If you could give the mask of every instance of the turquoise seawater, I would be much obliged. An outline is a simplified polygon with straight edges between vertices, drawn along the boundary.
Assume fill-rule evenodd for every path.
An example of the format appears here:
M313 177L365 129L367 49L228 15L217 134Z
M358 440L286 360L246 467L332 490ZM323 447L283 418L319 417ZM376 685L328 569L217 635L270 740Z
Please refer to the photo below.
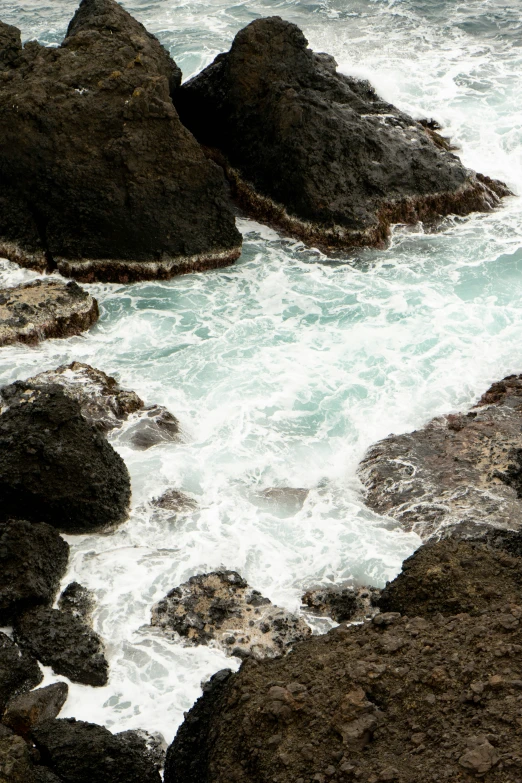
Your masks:
M365 508L355 468L369 445L386 435L418 428L433 416L467 407L495 380L522 369L522 201L515 196L494 213L444 221L437 233L425 233L422 226L396 229L386 251L359 251L334 261L249 220L239 220L245 246L240 261L228 268L157 283L88 286L101 304L101 320L88 334L73 339L48 341L36 348L10 347L0 351L0 384L77 359L110 373L149 402L165 404L181 421L184 441L139 452L129 448L124 432L112 438L133 476L133 509L130 521L110 535L71 537L71 565L64 583L75 578L97 591L96 629L106 638L112 676L106 689L73 686L63 714L104 723L114 730L136 727L162 731L168 740L198 694L200 681L231 661L215 650L186 648L149 630L150 605L189 576L221 566L238 569L250 583L280 605L296 610L304 588L351 579L382 586L421 541ZM277 14L302 26L313 49L333 53L342 71L370 79L383 96L417 117L435 117L458 145L467 166L507 182L515 194L522 190L522 32L519 0L456 0L250 1L228 4L222 0L135 0L123 4L167 45L187 79L229 46L236 32L255 17ZM59 44L77 4L68 0L0 0L0 19L21 27L24 41L35 37L47 45ZM149 501L171 486L190 493L199 501L199 510L184 519L153 515ZM311 490L301 511L265 504L256 493L269 487L305 487ZM0 284L13 285L35 275L0 261Z

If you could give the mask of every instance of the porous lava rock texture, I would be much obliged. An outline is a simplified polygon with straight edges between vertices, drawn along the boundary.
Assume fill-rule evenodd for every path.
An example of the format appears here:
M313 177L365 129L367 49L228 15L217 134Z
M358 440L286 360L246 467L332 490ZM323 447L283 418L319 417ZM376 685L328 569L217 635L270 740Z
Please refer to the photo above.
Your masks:
M55 280L38 280L11 288L0 288L0 347L18 342L33 344L45 338L60 338L76 335L87 329L98 320L99 314L97 301L74 281L66 283Z
M60 47L46 48L33 41L21 48L3 24L0 43L8 36L7 49L0 49L0 256L40 270L51 268L81 280L125 281L171 275L230 263L239 256L241 241L228 200L222 171L206 157L189 131L181 123L169 95L181 82L181 72L157 39L113 0L82 0Z
M359 621L372 616L376 613L376 602L380 594L380 589L371 587L339 586L333 585L308 589L301 599L304 610L318 616L329 617L339 623L349 621Z
M38 608L27 612L16 620L15 637L17 642L44 664L52 667L54 672L68 677L71 681L98 687L106 685L108 680L108 663L105 657L103 642L90 626L70 613L48 608Z
M257 658L272 657L283 654L295 643L308 637L311 633L310 629L302 619L274 605L257 591L252 589L237 572L223 570L192 577L186 582L173 590L152 608L151 624L176 637L180 636L191 644L211 644L223 649L226 654L242 657L253 656Z
M279 226L291 234L328 250L357 246L383 246L391 224L431 220L450 213L464 215L476 210L491 210L509 190L503 184L468 171L436 132L378 97L369 83L339 74L332 56L311 52L299 27L278 17L256 19L237 34L229 52L219 55L212 64L176 91L174 101L183 122L224 166L240 204L256 217Z
M418 580L409 583L408 615L395 611L383 612L360 625L341 625L324 636L315 636L299 644L285 657L260 661L247 659L237 674L222 674L189 712L166 756L165 783L325 783L396 781L400 783L471 782L481 778L488 783L519 783L522 766L520 735L522 683L522 594L511 556L482 542L476 542L472 551L468 541L445 541L429 546L441 556L434 566L444 567L443 552L464 563L459 585L440 590L438 612L434 596L429 611L423 610L433 579L423 568L426 549L418 550ZM448 603L448 597L466 584L478 586L486 568L493 568L485 577L496 584L496 594L479 595L475 604L465 594L464 605Z
M43 680L43 675L35 658L20 648L9 636L0 631L0 715L7 701L14 696L25 692L38 685Z
M59 386L51 385L41 389L30 389L0 416L0 522L15 516L36 522L43 521L67 533L83 533L117 524L126 518L130 497L130 478L124 462L97 429L83 418L78 402L67 396Z
M42 724L33 730L32 737L41 757L42 763L67 783L148 783L161 783L160 775L146 750L143 740L130 732L120 735L114 735L107 729L101 726L73 719L55 719Z
M55 384L61 387L66 395L79 403L83 417L103 432L119 429L126 425L123 442L143 451L158 443L179 441L181 437L179 420L163 406L157 405L146 406L134 391L122 389L115 378L85 363L75 361L67 365L62 365L55 369L46 371L23 381L18 381L0 389L0 411L4 410L14 403L21 400L30 390L45 388Z
M71 582L63 591L58 600L58 607L62 612L69 613L81 620L85 621L89 621L95 606L95 602L94 593L77 582Z
M69 546L52 526L42 523L33 523L22 520L9 520L0 524L0 626L10 625L19 614L34 606L52 604L67 566L69 553Z
M483 524L516 531L520 527L522 514L522 375L512 375L493 385L469 412L436 417L420 430L401 435L392 435L370 447L359 467L358 472L364 486L366 503L376 512L395 518L405 530L413 530L423 538L450 534L457 528L461 536L466 532L471 536L478 535Z
M15 697L8 703L2 717L2 723L15 733L27 739L32 728L40 723L57 717L68 697L68 684L59 682Z

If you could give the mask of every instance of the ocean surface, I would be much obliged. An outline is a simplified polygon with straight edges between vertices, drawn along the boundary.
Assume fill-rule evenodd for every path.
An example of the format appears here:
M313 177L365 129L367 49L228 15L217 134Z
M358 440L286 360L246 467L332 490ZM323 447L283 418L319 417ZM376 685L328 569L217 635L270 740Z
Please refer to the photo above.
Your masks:
M242 257L233 267L156 283L87 286L101 304L101 320L89 333L73 339L48 341L35 348L15 346L0 350L0 385L78 359L112 374L150 403L164 404L182 421L183 443L159 445L145 452L130 449L122 432L110 438L128 465L134 486L131 519L111 534L67 537L73 549L64 585L74 578L97 593L95 627L106 641L110 670L110 684L98 689L73 684L62 715L103 723L115 731L138 727L162 733L168 742L200 691L200 682L222 667L239 665L215 649L185 647L148 628L151 605L191 575L224 566L238 570L252 585L280 605L297 611L304 588L350 581L381 586L400 570L401 563L421 542L365 508L355 468L369 445L386 435L415 429L436 415L466 408L495 380L522 371L522 199L510 197L496 213L446 219L437 233L424 233L422 226L395 229L389 249L358 251L336 262L247 219L238 221L245 240ZM236 32L257 17L276 14L301 26L314 50L333 53L341 71L369 79L383 96L416 117L434 117L457 144L465 165L506 182L514 192L522 195L522 4L520 0L243 0L127 0L122 4L167 46L188 79L228 48ZM50 46L60 42L76 6L75 0L0 0L0 18L21 28L24 40L35 38ZM198 511L183 517L156 514L149 502L170 487L185 491L198 500ZM301 510L264 501L258 494L270 487L309 487L309 495ZM0 285L13 285L37 276L0 260ZM46 669L46 683L59 679Z

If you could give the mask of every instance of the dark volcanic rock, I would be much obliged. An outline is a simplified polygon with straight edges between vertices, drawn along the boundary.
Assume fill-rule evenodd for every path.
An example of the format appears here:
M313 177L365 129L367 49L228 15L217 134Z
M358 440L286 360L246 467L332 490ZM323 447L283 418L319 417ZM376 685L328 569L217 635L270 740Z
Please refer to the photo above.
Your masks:
M76 582L71 582L64 590L61 594L58 601L59 609L63 612L69 613L81 620L88 621L94 609L95 601L93 592Z
M511 556L494 557L486 544L477 543L469 552L470 542L453 541L430 545L419 550L415 579L398 578L409 612L423 612L426 598L433 603L427 616L403 616L396 611L382 613L360 625L340 626L324 636L315 636L299 644L285 657L262 661L246 660L237 674L231 674L201 698L188 714L166 756L165 783L339 783L347 781L414 783L466 783L485 775L487 783L519 783L522 764L520 737L520 696L522 692L522 596ZM452 546L448 571L437 584L430 574L432 568L442 572L448 561L431 556ZM473 600L473 589L480 589L480 575L498 591ZM436 583L440 611L435 613L435 598L417 590ZM449 597L460 590L465 594L452 610ZM457 561L460 556L462 573L457 575ZM474 607L470 613L462 611L463 606ZM451 577L459 579L452 588Z
M37 783L33 775L33 767L28 746L22 738L15 735L7 737L0 737L0 783Z
M144 730L139 729L135 730L127 730L116 734L116 737L131 743L133 747L138 749L141 747L144 758L147 758L154 767L160 772L164 768L167 745L163 736L159 733L152 734Z
M307 591L301 598L303 607L310 612L319 616L327 616L339 623L347 621L359 621L372 616L376 613L375 602L380 594L380 589L369 587L357 587L351 586L339 586L321 587Z
M218 56L215 62L176 91L174 101L182 120L203 145L217 149L240 204L262 220L272 222L299 238L329 249L368 245L383 246L391 223L413 223L453 213L464 215L477 210L488 210L499 204L500 197L509 193L505 185L468 171L437 133L379 98L369 83L337 73L335 60L329 55L312 53L300 28L275 16L254 21L238 33L229 52Z
M52 609L40 608L28 612L18 619L15 628L15 637L18 643L34 655L44 664L52 667L54 672L68 677L71 681L94 686L104 686L108 680L108 664L104 655L102 640L89 626L70 613Z
M198 506L197 502L192 498L184 493L174 489L169 489L158 498L154 498L151 502L154 507L167 511L174 511L180 513L189 513L196 510Z
M32 737L41 755L42 762L67 783L147 783L161 783L160 775L144 749L144 743L140 738L113 734L104 727L72 719L57 719L43 724L32 731Z
M472 410L467 413L446 415L432 420L421 430L402 435L392 435L372 446L359 466L359 475L365 487L367 504L378 513L394 517L407 530L413 530L425 539L433 535L447 535L457 528L470 537L480 536L480 528L485 525L514 530L519 529L522 514L522 376L510 376L491 387Z
M82 0L60 48L45 48L33 42L26 45L19 59L0 66L0 255L40 270L57 267L63 274L83 280L125 281L171 275L230 263L239 256L241 241L228 200L222 171L206 158L193 136L182 125L169 95L180 83L181 73L157 39L113 0Z
M45 338L61 338L76 335L87 329L98 320L99 314L97 301L73 281L66 283L53 280L49 281L36 280L13 288L0 288L0 346L20 342L33 344Z
M20 517L34 521L44 521L65 532L82 533L119 523L126 517L130 498L130 479L124 462L98 431L82 417L78 403L64 394L59 386L32 390L0 416L0 521L10 517Z
M35 659L16 644L5 634L0 632L0 714L8 699L25 692L36 686L42 681L43 675Z
M16 616L22 612L37 605L52 603L67 567L69 551L69 545L61 538L56 529L46 524L15 520L10 520L0 525L0 626L10 625Z
M251 655L257 658L272 657L286 653L292 644L310 636L310 629L302 619L274 605L257 591L250 588L236 571L220 571L191 577L187 582L172 590L152 608L152 625L162 628L167 634L173 632L193 644L215 644L228 654L243 657Z
M66 683L59 682L15 697L9 701L2 716L2 723L12 729L16 734L27 737L32 728L42 722L56 717L64 705L68 695L68 687Z
M22 47L20 31L15 27L4 23L0 21L0 71L10 67L14 66L19 59L22 52Z

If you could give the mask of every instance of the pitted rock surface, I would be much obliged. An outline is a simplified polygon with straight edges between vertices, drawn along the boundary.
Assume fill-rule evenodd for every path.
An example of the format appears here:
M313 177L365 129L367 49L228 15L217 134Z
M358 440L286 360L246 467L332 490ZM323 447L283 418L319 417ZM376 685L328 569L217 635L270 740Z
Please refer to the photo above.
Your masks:
M227 654L241 657L252 656L256 658L273 657L287 652L290 646L310 635L310 629L302 619L274 605L257 591L252 589L238 573L233 571L219 571L190 578L187 582L172 590L152 608L151 624L176 637L180 636L192 644L212 644L224 650Z
M14 735L6 737L0 737L0 783L38 783L33 776L33 767L29 747L21 737Z
M181 72L157 39L114 0L82 0L60 47L45 47L30 41L19 53L13 40L0 58L0 256L41 270L57 268L64 275L86 281L104 280L125 282L145 278L165 278L174 274L228 264L240 255L241 239L227 195L222 171L206 157L189 131L181 123L169 95L181 82Z
M519 530L522 517L522 376L513 375L492 386L469 412L435 418L420 430L402 435L391 435L370 448L359 466L359 475L364 485L366 502L375 512L395 518L405 530L413 530L425 540L434 535L445 535L458 529L472 537L480 534L481 525L491 525L504 529Z
M499 204L500 197L510 193L504 184L471 173L448 148L444 139L425 123L418 122L379 97L369 83L337 73L334 57L311 52L299 27L278 17L256 19L237 34L229 52L219 55L212 64L177 90L173 99L183 122L225 167L239 203L255 216L279 226L289 233L329 251L354 246L370 245L383 246L391 223L413 223L453 213L464 215L476 210L488 210Z
M471 558L467 549L471 542L443 542L422 547L411 560L418 559L417 579L408 581L408 615L386 610L360 625L342 625L325 635L315 636L296 645L287 656L273 660L246 660L236 674L223 673L209 686L188 714L166 756L165 783L371 783L394 780L398 783L470 783L479 779L489 783L519 783L522 764L520 737L522 682L522 595L510 555L494 557L488 544L475 542ZM423 610L432 581L424 554L451 545L458 550L451 557L463 561L461 581L452 587L450 572L438 592L429 596L429 611ZM470 603L472 588L478 588L481 576L490 584L496 582L497 592L478 596L476 604ZM451 590L465 592L462 603L450 604ZM403 580L405 597L407 571L395 581Z
M0 632L0 714L10 698L30 690L39 684L43 680L43 675L35 658L22 649L4 633Z
M57 385L27 391L18 402L14 403L0 417L0 522L15 516L37 522L43 521L66 533L82 533L118 524L126 518L130 499L130 478L124 462L100 432L83 418L79 404L65 394Z
M71 681L94 686L105 686L108 680L108 664L104 654L104 647L101 638L85 622L69 613L53 609L39 608L27 612L18 619L15 628L15 638L21 646L35 656L44 664L52 667L54 672L68 677Z
M329 617L339 623L347 621L359 621L373 616L377 611L376 602L380 594L380 589L371 587L357 587L350 586L326 586L308 590L301 598L304 609L318 616Z
M0 626L10 625L19 614L35 606L52 604L67 566L69 554L69 546L52 526L42 523L35 523L19 520L9 520L0 525Z
M95 607L95 599L93 591L90 590L76 582L71 582L66 587L61 594L58 600L58 607L63 612L68 613L85 622L89 622L90 618Z
M67 283L54 280L47 281L38 280L11 288L0 288L0 347L18 342L33 344L47 338L63 338L79 334L87 329L98 320L99 314L97 301L74 281Z

